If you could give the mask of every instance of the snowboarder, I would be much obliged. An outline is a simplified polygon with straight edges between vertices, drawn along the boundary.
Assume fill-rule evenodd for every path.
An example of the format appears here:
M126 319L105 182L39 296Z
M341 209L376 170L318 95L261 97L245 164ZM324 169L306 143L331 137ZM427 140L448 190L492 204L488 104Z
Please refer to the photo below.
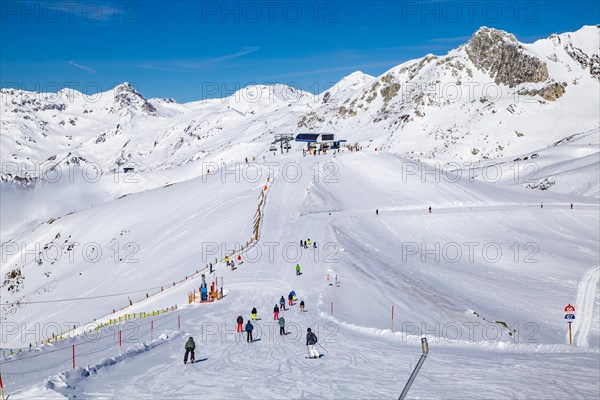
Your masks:
M254 328L249 319L245 327L245 329L247 333L247 341L248 343L253 342L252 333L253 328Z
M303 300L300 303L300 311L303 312L304 312L305 304Z
M308 347L309 358L313 359L314 358L319 358L320 356L317 350L316 349L316 344L318 340L316 335L311 331L311 328L307 328L306 343Z
M307 245L309 245L310 247L311 241L309 238L307 241Z
M251 311L251 316L252 320L257 320L257 311L256 307L253 307Z
M294 301L296 301L296 294L294 290L291 291L292 299Z
M288 302L289 306L292 306L293 304L293 297L291 291L288 295Z
M240 334L243 330L243 318L240 314L237 318L237 332L240 332Z
M194 363L195 359L194 350L195 352L195 343L193 339L194 338L190 336L185 345L184 365L185 364L187 364L188 356L189 354L191 362L192 363Z
M280 310L284 311L285 309L285 300L283 294L280 299Z
M296 272L296 274L298 277L301 273L300 272L300 267L298 263L295 268Z
M276 304L273 311L274 313L274 320L278 320L279 318L279 308Z
M285 320L283 316L282 316L278 319L280 330L280 335L285 335Z

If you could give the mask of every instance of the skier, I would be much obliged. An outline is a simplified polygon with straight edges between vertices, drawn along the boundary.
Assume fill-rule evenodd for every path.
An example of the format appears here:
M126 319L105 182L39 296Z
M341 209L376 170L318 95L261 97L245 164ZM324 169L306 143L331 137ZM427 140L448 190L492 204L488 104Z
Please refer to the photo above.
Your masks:
M307 328L306 343L308 347L309 358L313 359L314 358L319 358L320 356L317 350L316 349L316 344L318 340L316 335L311 331L311 328Z
M543 208L543 201L541 204L541 208Z
M298 277L301 273L300 272L300 268L299 264L297 264L295 270L296 270L296 274Z
M248 343L253 342L252 333L253 328L254 328L249 319L245 327L245 329L247 333L247 341Z
M430 206L428 210L431 215L432 212L432 207Z
M379 215L379 212L377 208L376 211L376 215Z
M252 318L251 316L252 320L257 320L257 309L254 307L253 307L251 312Z
M317 247L317 242L313 242L313 249L316 249Z
M303 312L304 312L305 304L303 300L300 303L300 311Z
M235 267L235 263L232 259L232 261L230 261L231 269L231 271L234 271Z
M294 290L291 291L292 299L294 301L296 301L296 294Z
M193 339L194 338L190 336L185 345L185 347L184 364L187 364L188 356L188 355L192 356L190 357L191 363L194 363L195 359L194 350L195 352L195 343Z
M213 271L213 266L211 262L209 265L209 268L210 272L208 273L212 273Z
M284 311L285 309L285 300L283 294L280 299L280 310Z
M573 209L573 203L570 204L570 209Z
M248 164L248 157L245 158L245 163Z
M304 248L307 249L308 248L307 245L307 241L304 241Z
M301 248L304 247L303 241L301 238L300 242L300 246Z
M241 261L241 255L238 255L237 260L239 264Z
M309 238L307 241L307 245L309 245L310 247L311 241Z
M278 319L280 330L280 335L285 335L285 320L283 316L282 316Z
M291 291L288 295L288 302L289 306L292 306L293 304L293 297Z
M237 332L240 332L240 334L243 330L243 318L240 314L237 318Z
M278 320L279 318L279 308L276 304L274 307L273 313L274 311L274 320Z

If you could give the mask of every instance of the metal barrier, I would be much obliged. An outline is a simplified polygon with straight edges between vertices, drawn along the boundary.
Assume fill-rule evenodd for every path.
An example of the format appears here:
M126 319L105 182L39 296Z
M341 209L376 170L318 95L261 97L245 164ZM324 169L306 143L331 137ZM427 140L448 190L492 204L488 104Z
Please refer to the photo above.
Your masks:
M400 395L399 400L404 400L406 397L415 379L426 359L429 352L429 348L428 343L426 337L421 337L422 354L409 379Z

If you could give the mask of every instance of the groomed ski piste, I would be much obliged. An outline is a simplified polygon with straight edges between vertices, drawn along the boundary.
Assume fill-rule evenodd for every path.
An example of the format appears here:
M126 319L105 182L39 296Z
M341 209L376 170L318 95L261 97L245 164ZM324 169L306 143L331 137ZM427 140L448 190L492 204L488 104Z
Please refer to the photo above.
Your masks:
M421 354L421 336L427 337L431 351L409 394L409 398L440 398L592 399L600 396L600 297L598 281L599 218L597 161L599 147L597 129L561 145L539 150L538 170L576 177L568 187L562 179L560 191L531 190L513 173L526 165L511 160L494 160L501 166L502 177L491 179L475 168L449 172L384 152L369 151L303 156L298 144L285 154L258 153L257 161L243 162L249 151L239 145L238 162L207 169L210 159L161 172L138 173L134 184L112 183L113 176L89 186L78 210L49 223L33 226L13 240L17 243L50 243L58 232L81 244L94 242L112 258L111 243L124 252L119 260L100 258L99 262L70 261L67 253L52 265L52 283L44 286L44 274L28 275L24 291L8 298L12 303L21 297L21 321L43 326L7 334L8 347L20 347L50 331L52 321L69 321L102 323L123 315L175 307L172 311L150 317L133 319L84 334L81 327L64 339L2 358L0 364L4 388L10 399L41 398L300 398L397 399ZM188 292L199 287L202 272L210 283L215 276L224 278L224 299L212 303L188 304ZM212 275L203 268L251 239L256 215L260 215L259 239L239 253L244 261L232 270L219 260ZM280 337L272 311L275 304L293 290L297 293L297 303L284 312L287 334ZM259 309L252 343L234 330L237 315L249 320L252 307ZM318 334L320 360L307 359L306 330L309 326ZM190 335L196 340L196 363L183 365L184 343ZM577 310L570 347L563 308L570 302ZM299 249L300 240L317 241L317 248ZM28 292L26 287L46 287L44 295ZM135 244L134 253L125 252L124 243ZM306 312L299 312L299 300L306 302ZM257 213L262 191L265 195L261 211ZM19 252L6 265L18 262ZM297 262L303 274L296 276Z

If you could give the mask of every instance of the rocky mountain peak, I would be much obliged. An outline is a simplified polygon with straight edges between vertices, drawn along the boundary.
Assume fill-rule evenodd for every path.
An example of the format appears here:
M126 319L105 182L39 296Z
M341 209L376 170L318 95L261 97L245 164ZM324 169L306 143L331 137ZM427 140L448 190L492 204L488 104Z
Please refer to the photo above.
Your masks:
M114 100L113 105L110 111L112 113L116 113L122 110L134 110L147 115L156 115L156 108L143 97L128 81L114 88Z
M496 83L514 87L522 83L529 82L534 83L546 81L549 77L546 64L536 57L526 53L525 49L520 45L515 36L506 32L486 27L480 27L473 35L465 47L468 56L472 63L479 69L489 73Z

